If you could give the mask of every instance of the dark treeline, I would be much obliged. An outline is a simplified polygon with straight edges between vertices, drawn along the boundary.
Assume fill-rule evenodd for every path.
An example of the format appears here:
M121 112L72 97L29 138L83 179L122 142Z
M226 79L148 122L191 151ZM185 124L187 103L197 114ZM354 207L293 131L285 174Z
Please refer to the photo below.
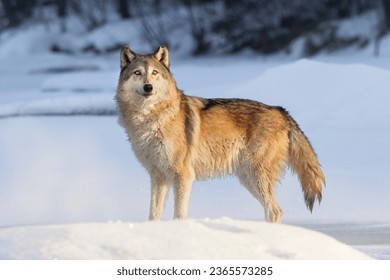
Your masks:
M109 15L114 14L119 18L126 19L137 19L141 24L143 33L149 44L154 46L161 43L169 44L171 26L182 26L188 29L194 43L193 55L198 55L216 52L234 53L247 49L264 54L268 54L283 50L288 52L291 42L302 36L306 37L304 46L306 55L312 55L324 48L331 50L353 45L364 47L368 43L367 39L357 36L349 38L337 38L333 22L356 16L371 10L375 11L380 19L376 33L378 40L390 30L390 0L237 0L108 0L0 0L0 31L20 26L26 23L52 21L54 16L57 22L61 22L61 31L67 32L66 19L71 15L79 18L86 30L90 31L107 23L110 19ZM52 12L46 13L49 8Z

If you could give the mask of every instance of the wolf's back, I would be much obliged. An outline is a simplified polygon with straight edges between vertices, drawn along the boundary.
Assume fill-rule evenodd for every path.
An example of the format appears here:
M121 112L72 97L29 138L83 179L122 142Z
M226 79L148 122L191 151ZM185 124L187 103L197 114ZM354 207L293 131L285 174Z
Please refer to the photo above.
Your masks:
M314 203L316 199L321 203L322 193L322 186L325 185L325 178L315 153L309 141L301 130L296 122L290 117L289 122L290 126L289 141L290 139L289 148L289 164L293 171L297 174L302 187L303 192L306 205L309 210L312 211Z

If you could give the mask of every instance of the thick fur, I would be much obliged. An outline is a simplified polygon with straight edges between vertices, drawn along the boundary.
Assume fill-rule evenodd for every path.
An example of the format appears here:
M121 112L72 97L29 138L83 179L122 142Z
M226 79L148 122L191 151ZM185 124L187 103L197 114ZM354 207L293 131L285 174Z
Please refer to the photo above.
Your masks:
M275 199L275 187L287 164L297 174L301 183L307 208L312 211L315 200L321 201L322 188L325 180L316 156L308 140L299 127L286 110L281 107L269 106L256 101L240 99L210 99L188 96L178 89L169 69L169 56L167 47L162 46L153 54L140 55L135 53L125 46L120 53L121 71L116 99L121 123L129 137L134 153L149 173L151 178L151 189L150 219L159 219L162 214L169 186L173 186L174 194L174 218L186 218L193 181L236 174L240 181L263 206L266 220L270 222L279 222L284 214Z

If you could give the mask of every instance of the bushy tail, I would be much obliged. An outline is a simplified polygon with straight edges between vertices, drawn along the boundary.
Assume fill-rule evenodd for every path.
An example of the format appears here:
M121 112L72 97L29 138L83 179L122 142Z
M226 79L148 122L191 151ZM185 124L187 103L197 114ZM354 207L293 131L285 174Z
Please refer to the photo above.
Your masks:
M314 203L316 198L320 204L322 197L322 186L325 185L325 178L315 153L309 141L301 130L296 122L291 118L290 121L290 131L289 138L290 142L289 147L289 164L292 169L298 176L304 195L305 202L308 209L312 212Z

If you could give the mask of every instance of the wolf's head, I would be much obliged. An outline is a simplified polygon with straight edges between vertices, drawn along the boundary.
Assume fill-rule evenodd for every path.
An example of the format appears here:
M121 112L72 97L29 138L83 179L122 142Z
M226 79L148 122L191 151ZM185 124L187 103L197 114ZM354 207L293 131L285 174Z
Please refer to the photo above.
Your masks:
M136 102L138 101L143 102L147 99L158 101L166 98L172 86L176 87L175 83L169 70L169 53L166 46L161 46L152 54L137 54L131 50L128 46L124 46L121 51L120 56L120 62L121 72L119 81L118 94L126 95L126 99Z

